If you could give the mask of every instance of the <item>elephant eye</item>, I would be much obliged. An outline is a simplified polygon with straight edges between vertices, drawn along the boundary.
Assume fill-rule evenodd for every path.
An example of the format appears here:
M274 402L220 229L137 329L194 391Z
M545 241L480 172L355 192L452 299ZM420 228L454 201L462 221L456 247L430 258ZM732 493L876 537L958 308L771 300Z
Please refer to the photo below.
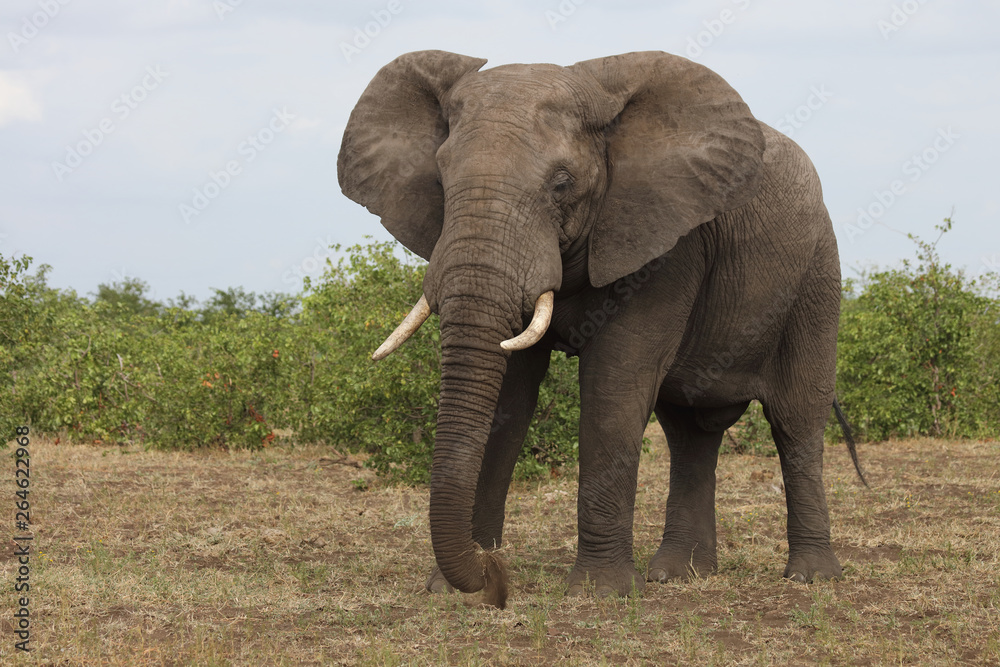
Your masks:
M553 179L551 183L551 187L553 194L556 198L560 198L566 195L571 190L573 183L573 178L568 172L560 171Z

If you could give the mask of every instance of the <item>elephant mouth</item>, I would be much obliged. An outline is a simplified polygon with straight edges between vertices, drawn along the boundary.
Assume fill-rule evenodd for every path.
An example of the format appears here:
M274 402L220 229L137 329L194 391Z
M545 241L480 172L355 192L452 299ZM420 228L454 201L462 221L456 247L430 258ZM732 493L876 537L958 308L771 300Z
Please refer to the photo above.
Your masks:
M513 338L500 342L501 349L510 352L526 349L536 344L546 332L550 324L554 306L554 291L550 290L539 296L535 303L532 319L528 327L521 333ZM415 333L430 316L431 312L426 296L422 295L404 319L373 354L371 359L378 361L390 355Z

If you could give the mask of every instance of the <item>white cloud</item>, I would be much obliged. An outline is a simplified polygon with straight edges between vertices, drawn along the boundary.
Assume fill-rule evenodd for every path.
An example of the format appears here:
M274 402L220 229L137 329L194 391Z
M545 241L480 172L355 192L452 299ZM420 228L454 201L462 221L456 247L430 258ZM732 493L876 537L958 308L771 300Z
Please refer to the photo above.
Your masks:
M19 120L33 122L41 121L41 108L29 87L19 80L19 76L6 72L0 71L0 126Z

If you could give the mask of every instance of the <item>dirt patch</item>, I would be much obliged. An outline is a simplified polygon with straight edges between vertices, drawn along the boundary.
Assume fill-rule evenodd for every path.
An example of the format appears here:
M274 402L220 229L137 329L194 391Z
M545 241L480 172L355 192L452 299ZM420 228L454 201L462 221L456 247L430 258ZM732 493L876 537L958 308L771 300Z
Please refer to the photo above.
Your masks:
M780 580L787 554L780 469L776 459L724 455L718 470L719 573L687 583L649 584L643 597L620 600L563 598L563 580L575 558L576 471L546 482L514 484L509 495L504 554L510 569L511 595L507 611L479 608L473 596L428 594L422 587L433 561L427 518L427 489L385 487L355 458L308 446L259 452L166 453L37 442L33 447L33 497L32 626L36 660L60 664L537 664L541 663L714 664L1000 664L1000 442L918 440L859 447L873 489L861 487L841 446L828 447L825 464L834 545L846 572L842 580L806 586ZM662 434L653 426L640 470L634 529L637 566L643 568L660 543L670 464ZM16 564L9 550L2 550L0 562L9 582ZM13 644L0 643L0 663L12 660ZM4 617L0 630L8 638L13 627Z

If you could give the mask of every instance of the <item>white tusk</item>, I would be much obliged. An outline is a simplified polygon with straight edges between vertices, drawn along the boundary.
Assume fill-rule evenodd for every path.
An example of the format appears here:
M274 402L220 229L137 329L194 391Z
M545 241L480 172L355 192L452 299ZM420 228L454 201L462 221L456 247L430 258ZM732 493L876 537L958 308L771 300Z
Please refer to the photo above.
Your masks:
M415 305L394 331L376 351L372 356L373 361L378 361L388 356L417 331L430 315L431 311L425 296L423 294Z
M537 300L535 304L533 317L528 327L520 334L514 338L501 342L501 348L508 351L523 350L537 343L545 333L550 324L554 302L554 292L550 290L541 295Z

